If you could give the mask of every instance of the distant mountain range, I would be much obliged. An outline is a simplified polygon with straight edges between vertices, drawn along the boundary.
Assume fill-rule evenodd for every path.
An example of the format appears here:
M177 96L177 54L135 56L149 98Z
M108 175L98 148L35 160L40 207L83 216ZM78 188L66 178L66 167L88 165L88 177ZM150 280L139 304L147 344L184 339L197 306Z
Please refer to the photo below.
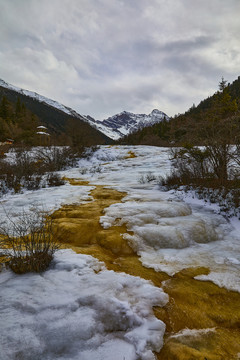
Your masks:
M41 122L45 125L56 131L65 132L69 118L74 119L82 123L85 123L85 133L89 133L89 125L95 132L94 136L99 143L107 143L112 140L117 140L127 135L145 127L150 126L165 120L169 120L168 116L161 111L154 109L149 115L143 114L136 114L125 111L108 118L102 121L95 119L88 115L82 115L58 102L41 95L35 92L25 90L9 84L0 79L0 97L5 96L9 101L16 102L19 97L23 101L27 108L37 115Z
M203 100L196 106L193 104L185 113L177 115L167 121L163 121L139 130L130 134L123 139L119 141L121 143L135 145L144 145L167 146L174 144L176 146L180 146L188 144L195 144L199 145L198 141L199 135L203 128L209 124L207 123L217 117L215 113L223 111L220 109L216 110L216 106L219 96L219 91L216 91L213 95ZM226 96L224 101L227 103L230 99L235 100L238 108L235 115L238 119L238 124L240 124L240 75L238 78L231 83L226 84ZM240 137L239 127L236 127L235 132L235 138ZM226 116L226 122L227 120L227 114Z
M141 129L145 127L153 125L160 122L164 120L169 120L169 118L164 112L157 110L159 109L154 109L149 115L143 114L135 114L130 112L124 111L120 113L106 119L102 121L96 120L88 116L89 121L98 129L111 138L117 140L123 137Z
M2 80L0 80L0 136L3 141L5 137L9 137L17 142L21 142L35 145L34 133L36 132L36 125L42 125L46 126L55 144L68 144L88 146L102 144L109 144L113 141L104 134L91 125L87 119L73 110L55 101L30 91L21 89L9 84ZM18 102L28 110L18 116L16 112ZM3 116L2 108L5 103L7 105L8 115ZM23 134L19 136L25 126L28 119L28 125ZM28 118L32 116L34 120L32 127ZM27 143L26 141L26 135L28 138ZM32 142L28 139L34 139Z

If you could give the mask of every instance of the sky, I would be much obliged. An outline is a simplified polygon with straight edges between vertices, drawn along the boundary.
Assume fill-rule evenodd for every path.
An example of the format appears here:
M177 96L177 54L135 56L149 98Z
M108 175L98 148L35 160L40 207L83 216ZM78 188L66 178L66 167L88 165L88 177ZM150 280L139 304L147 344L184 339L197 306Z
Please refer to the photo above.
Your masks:
M88 115L100 120L125 110L136 113L150 113L155 107L170 116L187 111L193 104L197 105L200 101L216 92L222 76L230 83L240 75L240 0L81 0L0 0L0 78L13 85L33 91L69 106L81 114Z

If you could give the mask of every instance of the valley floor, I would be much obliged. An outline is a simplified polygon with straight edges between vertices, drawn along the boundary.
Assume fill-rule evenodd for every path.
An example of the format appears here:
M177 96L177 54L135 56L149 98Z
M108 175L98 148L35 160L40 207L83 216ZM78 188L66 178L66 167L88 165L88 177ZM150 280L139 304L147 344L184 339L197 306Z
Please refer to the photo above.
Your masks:
M205 359L209 360L236 359L240 358L240 247L239 220L233 218L230 222L217 213L216 209L193 199L182 199L172 192L161 192L156 179L170 172L169 149L145 146L103 146L88 159L79 160L78 167L61 173L67 183L57 188L48 188L7 197L1 200L1 222L6 223L10 218L17 222L22 211L26 213L41 208L51 210L57 231L65 248L56 253L50 268L45 273L37 274L15 275L9 270L1 270L0 275L0 309L1 325L0 330L1 360L25 359L94 360L180 359Z

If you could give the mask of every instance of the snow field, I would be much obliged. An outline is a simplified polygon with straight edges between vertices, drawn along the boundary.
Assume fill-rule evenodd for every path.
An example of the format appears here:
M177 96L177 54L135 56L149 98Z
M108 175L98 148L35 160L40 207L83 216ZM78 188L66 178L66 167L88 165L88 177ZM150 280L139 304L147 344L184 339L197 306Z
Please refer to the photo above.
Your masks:
M67 183L66 184L58 187L42 188L35 191L25 191L23 194L7 195L2 198L0 202L0 227L8 228L12 228L12 222L17 222L21 221L21 216L31 214L31 212L42 211L53 212L65 204L82 203L89 201L92 201L92 197L89 195L90 191L94 189L94 186L72 186Z
M105 185L128 194L123 201L123 203L115 204L105 210L105 214L100 220L102 226L106 228L116 224L116 220L121 223L126 222L129 230L135 231L133 236L124 235L141 257L142 263L148 267L152 267L158 271L164 271L171 275L187 267L204 266L210 268L210 275L200 275L197 279L213 281L218 285L231 290L240 291L240 269L239 232L240 228L239 221L232 219L230 224L221 216L216 213L216 205L210 206L204 202L187 196L180 200L172 191L166 192L161 192L155 182L140 184L139 177L151 173L156 176L163 176L170 172L171 166L168 149L148 146L102 146L88 159L81 159L77 168L59 172L63 176L71 178L80 178L88 181L93 184ZM93 187L73 186L67 184L58 188L48 188L11 196L6 196L0 211L2 223L6 218L5 212L12 213L17 222L17 214L30 208L41 207L54 210L58 208L64 203L90 201L89 192ZM127 158L129 151L135 153L136 158ZM89 172L93 168L100 168L101 172ZM85 174L81 173L81 169L86 169Z
M124 203L111 205L105 212L105 216L101 217L100 222L103 227L107 228L116 224L120 225L126 222L129 230L134 232L133 237L128 235L128 239L133 239L140 250L145 248L144 244L153 248L156 250L164 248L184 248L198 242L207 242L217 240L217 236L213 224L191 214L191 210L189 206L183 203L162 201L146 201L142 203L127 201ZM121 221L116 222L120 217Z
M1 286L0 290L1 298L1 320L0 341L2 345L1 358L5 360L20 359L29 360L34 358L49 360L56 359L67 360L72 359L111 360L114 352L114 358L118 360L135 360L139 358L146 360L154 359L153 351L159 351L162 346L165 324L159 320L153 315L152 306L164 306L168 301L168 296L160 289L153 286L150 282L137 277L106 270L103 264L90 256L77 254L70 250L61 250L55 254L53 264L49 270L41 274L29 274L18 276L8 271L2 272L0 278Z
M171 275L187 267L199 267L204 266L210 269L209 275L198 275L197 280L210 280L222 287L240 292L240 253L239 249L240 233L239 221L233 218L229 223L225 218L217 214L216 205L210 206L203 201L182 195L180 199L173 191L161 192L155 182L140 184L139 177L151 173L157 177L165 175L170 172L171 166L168 149L148 146L122 146L106 147L102 146L90 159L90 163L102 167L101 174L84 174L83 178L95 184L104 184L112 187L120 191L125 191L128 195L123 199L123 203L115 204L105 210L105 215L101 217L100 222L105 229L117 224L126 223L128 230L135 232L133 236L126 234L124 236L139 255L144 266L153 268L157 271L164 271ZM126 159L129 150L136 154L136 158ZM74 176L74 172L68 176Z
M114 353L114 359L121 360L154 359L153 351L159 351L162 345L165 325L153 316L152 306L164 306L168 300L167 296L162 290L139 278L106 270L103 264L90 256L76 254L69 249L56 253L51 269L41 274L29 274L18 276L8 271L1 271L0 276L0 312L1 320L0 341L4 360L26 359L95 360L112 360ZM232 219L230 223L199 200L190 199L180 200L173 192L161 192L156 181L143 184L139 182L140 176L150 172L156 176L164 175L170 171L170 162L168 156L168 149L145 146L129 146L113 147L103 146L89 159L80 160L78 167L58 173L69 178L80 178L90 182L90 186L73 186L68 184L55 188L47 188L12 196L6 195L1 203L0 214L2 223L6 222L6 213L16 221L23 208L26 213L40 207L52 211L64 204L79 203L93 200L89 194L95 185L104 185L128 193L121 203L115 204L106 209L104 215L99 219L104 229L125 222L128 229L134 231L134 235L124 235L139 254L144 266L153 268L157 271L164 271L171 275L187 267L205 266L210 269L209 275L200 275L195 278L202 281L208 280L228 289L240 292L240 278L239 221ZM136 154L136 158L127 158L129 150ZM95 168L102 171L89 171Z
M123 203L114 204L105 210L105 215L101 217L100 222L105 229L115 225L120 225L126 222L128 230L133 232L134 235L124 234L124 238L128 240L131 245L140 256L144 266L153 268L157 271L163 271L171 275L187 267L207 267L211 271L209 275L200 275L195 279L202 280L211 280L219 286L232 290L240 292L240 285L239 274L240 266L239 235L225 219L209 210L196 207L191 208L185 203L170 199L170 201L163 200L159 197L155 196L154 202L151 195L148 201L144 193L141 201L128 201L128 197L125 198ZM151 189L147 192L151 194Z

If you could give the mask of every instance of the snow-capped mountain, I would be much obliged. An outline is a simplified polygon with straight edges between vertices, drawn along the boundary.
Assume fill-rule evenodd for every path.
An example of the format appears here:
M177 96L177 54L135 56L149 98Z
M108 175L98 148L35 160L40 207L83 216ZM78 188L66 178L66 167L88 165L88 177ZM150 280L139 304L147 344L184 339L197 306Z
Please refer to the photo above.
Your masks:
M78 113L69 107L67 107L60 103L34 92L17 87L9 84L3 80L0 79L0 100L3 96L14 105L19 100L31 113L37 117L39 123L47 127L53 137L65 136L69 139L74 139L87 146L102 144L108 144L113 141L97 128L87 117ZM79 141L75 139L79 137Z
M71 108L67 107L60 103L54 100L50 99L35 92L19 88L10 84L6 83L4 80L0 79L0 86L19 93L20 94L30 97L38 101L39 102L44 103L61 111L67 114L68 115L79 118L80 117L82 121L83 119L87 122L89 122L87 118L84 116L79 114Z
M120 138L138 130L144 127L153 125L160 122L164 120L169 120L169 117L163 112L155 108L149 115L143 114L135 114L130 112L124 111L120 113L106 119L102 121L94 120L94 124L98 127L97 128L108 136L117 141ZM89 118L90 122L93 120Z
M3 80L0 79L0 86L6 89L11 90L20 94L28 97L37 101L38 102L46 105L56 109L72 117L77 118L87 123L92 127L99 131L110 139L117 140L126 135L130 133L138 130L144 127L153 125L154 124L163 121L164 119L168 120L169 118L166 114L161 111L154 109L149 115L143 114L136 114L125 111L108 118L102 121L95 119L88 115L82 115L78 113L74 110L54 100L50 99L35 92L23 89L17 87L7 83Z

